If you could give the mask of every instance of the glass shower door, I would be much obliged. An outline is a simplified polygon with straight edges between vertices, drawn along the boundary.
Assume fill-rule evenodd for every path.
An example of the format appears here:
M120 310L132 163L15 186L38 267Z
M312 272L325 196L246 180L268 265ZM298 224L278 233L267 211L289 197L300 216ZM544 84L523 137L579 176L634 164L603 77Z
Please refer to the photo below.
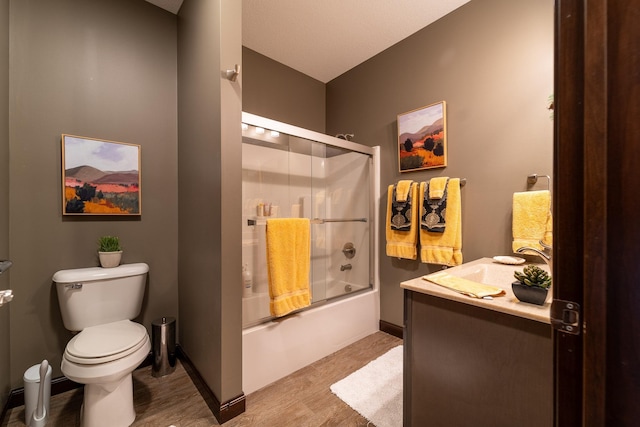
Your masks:
M243 294L243 326L247 327L270 319L266 247L266 223L269 218L310 218L310 282L313 305L363 289L368 289L373 281L371 276L370 223L369 218L372 210L370 196L370 156L297 136L247 126L243 133L242 153L243 241L243 263L250 272L253 281L251 291Z

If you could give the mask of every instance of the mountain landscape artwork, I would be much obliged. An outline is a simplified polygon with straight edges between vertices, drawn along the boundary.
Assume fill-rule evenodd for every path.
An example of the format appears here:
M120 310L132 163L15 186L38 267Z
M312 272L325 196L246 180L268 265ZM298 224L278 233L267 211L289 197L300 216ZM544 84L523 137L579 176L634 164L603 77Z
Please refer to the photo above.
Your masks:
M62 147L63 215L70 215L137 215L141 215L140 170L140 145L122 143L64 134L62 138Z
M428 106L398 115L398 158L400 172L413 171L447 166L446 125L446 107L445 100Z

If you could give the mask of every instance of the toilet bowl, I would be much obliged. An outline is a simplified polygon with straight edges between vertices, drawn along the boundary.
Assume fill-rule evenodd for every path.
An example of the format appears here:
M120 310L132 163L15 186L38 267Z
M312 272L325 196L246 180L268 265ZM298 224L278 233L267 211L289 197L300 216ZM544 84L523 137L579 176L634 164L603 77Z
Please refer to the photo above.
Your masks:
M82 418L82 426L129 426L135 419L135 412L133 402L132 372L148 355L151 347L149 338L144 326L127 320L87 328L72 338L66 347L61 366L62 373L71 380L85 385Z
M85 385L81 418L83 427L129 427L136 418L133 400L132 372L141 364L150 353L151 347L149 336L145 327L130 320L136 317L140 312L148 265L141 263L106 269L92 268L59 271L54 275L63 321L67 329L79 332L66 345L61 365L61 371L70 380Z

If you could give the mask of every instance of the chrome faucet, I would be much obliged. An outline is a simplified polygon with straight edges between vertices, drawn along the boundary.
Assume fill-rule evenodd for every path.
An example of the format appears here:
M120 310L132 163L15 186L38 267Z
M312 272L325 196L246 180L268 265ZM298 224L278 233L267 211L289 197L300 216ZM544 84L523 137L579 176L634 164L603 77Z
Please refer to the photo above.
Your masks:
M340 270L341 271L350 270L352 269L352 265L350 264L343 264L345 265L341 265Z
M552 263L553 259L552 258L552 247L546 244L539 240L539 244L543 247L543 251L536 248L530 247L521 247L516 250L516 253L526 254L527 252L531 252L536 255L543 259L543 260L549 267L550 273L553 274Z

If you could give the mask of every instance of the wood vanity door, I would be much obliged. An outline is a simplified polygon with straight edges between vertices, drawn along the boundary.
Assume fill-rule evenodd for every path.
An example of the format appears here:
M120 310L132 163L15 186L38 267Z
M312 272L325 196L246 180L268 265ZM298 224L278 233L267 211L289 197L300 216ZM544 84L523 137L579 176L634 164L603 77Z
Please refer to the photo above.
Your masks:
M404 380L404 427L431 427L473 426L480 427L551 427L553 423L553 383L551 326L548 324L405 289Z

